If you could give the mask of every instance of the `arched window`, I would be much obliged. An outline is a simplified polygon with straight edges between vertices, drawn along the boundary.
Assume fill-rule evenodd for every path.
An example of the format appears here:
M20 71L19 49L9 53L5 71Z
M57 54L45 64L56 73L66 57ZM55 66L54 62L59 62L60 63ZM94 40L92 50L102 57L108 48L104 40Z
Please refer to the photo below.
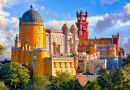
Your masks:
M30 26L27 26L27 30L28 32L30 28L28 27Z
M38 31L40 31L40 27L38 25L37 30Z
M37 37L37 41L40 41L40 37Z
M31 38L27 37L27 41L30 41L30 39Z

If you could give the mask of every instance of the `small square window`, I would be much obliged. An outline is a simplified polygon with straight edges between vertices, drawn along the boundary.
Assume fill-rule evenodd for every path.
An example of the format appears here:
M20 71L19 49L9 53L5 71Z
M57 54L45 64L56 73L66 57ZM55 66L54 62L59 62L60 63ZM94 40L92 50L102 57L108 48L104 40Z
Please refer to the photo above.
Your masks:
M61 64L61 68L63 68L63 62L59 63Z
M28 62L26 62L26 66L28 66Z
M27 30L28 32L30 28L28 27L30 26L27 26Z
M32 67L33 65L33 60L32 62Z
M35 62L34 64L34 68L36 68L37 64Z
M54 62L54 67L57 68L58 68L58 62Z
M36 61L36 55L34 55L34 61Z
M84 43L87 45L87 42Z
M66 62L66 68L68 68L68 62Z
M91 45L93 45L93 42L91 42Z
M99 43L100 42L97 42L97 46Z
M37 37L37 41L40 41L40 37Z
M112 42L108 42L108 45L112 44L110 43Z
M101 43L104 45L104 42Z
M72 61L71 63L71 68L75 67L74 66L74 63Z
M40 27L38 25L37 30L38 31L40 31Z
M27 41L30 41L30 39L31 38L27 37Z

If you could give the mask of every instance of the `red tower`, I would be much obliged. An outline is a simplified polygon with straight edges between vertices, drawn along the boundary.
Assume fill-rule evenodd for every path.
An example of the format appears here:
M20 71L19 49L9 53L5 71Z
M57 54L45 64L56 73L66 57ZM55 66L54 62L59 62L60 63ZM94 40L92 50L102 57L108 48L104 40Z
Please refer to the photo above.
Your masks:
M87 19L88 15L87 10L85 14L83 11L79 11L81 12L79 14L77 10L77 20L76 24L78 28L78 35L83 35L85 39L88 39L89 38L88 31L88 24Z

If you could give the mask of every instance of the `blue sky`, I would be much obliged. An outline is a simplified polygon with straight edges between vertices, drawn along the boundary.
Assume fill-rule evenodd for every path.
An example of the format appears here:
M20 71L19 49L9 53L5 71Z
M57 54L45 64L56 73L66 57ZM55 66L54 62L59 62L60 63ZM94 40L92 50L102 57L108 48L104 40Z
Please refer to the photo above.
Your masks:
M119 46L123 47L125 50L125 52L130 53L130 29L129 31L130 25L130 1L128 0L0 0L0 38L1 44L7 49L2 53L4 54L0 55L1 60L5 58L10 58L11 49L14 45L15 34L18 33L18 27L19 19L24 13L25 12L30 9L30 7L31 3L34 7L33 9L40 13L41 16L45 24L45 28L56 29L61 30L62 26L65 22L69 24L69 26L76 22L76 12L81 10L85 12L87 11L88 13L88 18L89 26L88 24L89 36L90 38L94 38L96 36L97 38L106 37L111 37L119 32L120 34Z

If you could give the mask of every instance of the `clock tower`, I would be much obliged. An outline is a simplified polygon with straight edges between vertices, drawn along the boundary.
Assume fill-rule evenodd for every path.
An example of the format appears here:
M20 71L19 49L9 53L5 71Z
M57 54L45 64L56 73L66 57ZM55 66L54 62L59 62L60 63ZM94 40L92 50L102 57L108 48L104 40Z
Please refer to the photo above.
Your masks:
M84 37L84 39L88 39L89 38L88 31L88 24L87 19L88 15L87 10L85 14L83 11L82 12L81 10L79 14L77 10L77 20L76 24L78 28L78 35L83 35Z

